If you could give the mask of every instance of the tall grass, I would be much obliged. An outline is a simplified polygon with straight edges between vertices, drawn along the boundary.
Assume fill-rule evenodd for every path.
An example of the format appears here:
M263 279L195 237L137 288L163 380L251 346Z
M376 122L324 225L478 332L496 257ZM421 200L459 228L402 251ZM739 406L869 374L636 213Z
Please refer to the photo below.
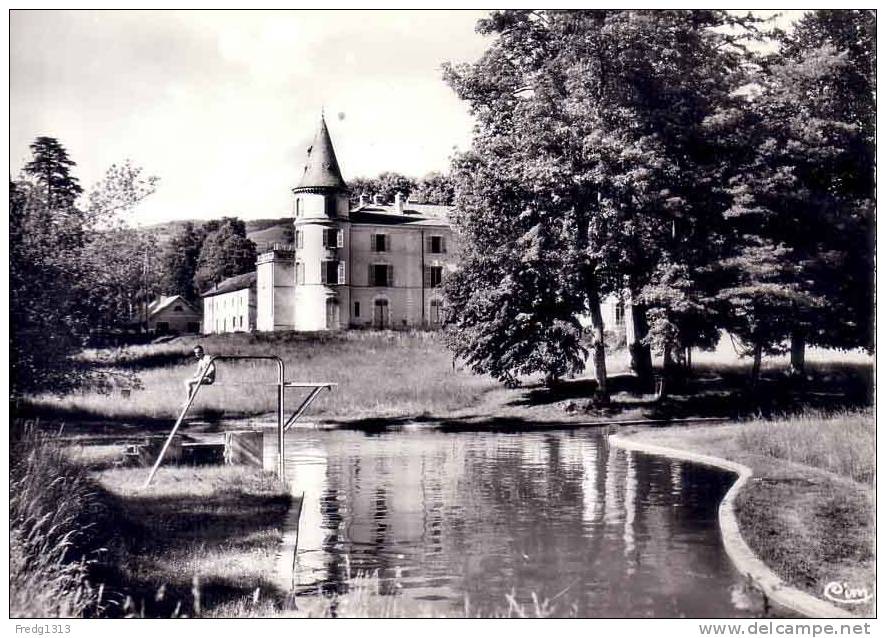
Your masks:
M876 468L875 419L870 409L832 414L810 412L771 421L753 421L742 425L738 432L738 442L745 450L818 468L846 477L861 483L873 483Z
M10 615L16 617L76 617L95 612L101 605L102 590L89 584L88 578L89 566L97 558L99 531L96 524L104 507L85 471L69 462L57 446L30 426L14 425L11 433L10 472Z
M314 415L358 416L397 416L448 411L474 404L485 391L494 387L494 382L454 366L451 356L433 333L355 332L338 335L216 335L203 338L180 338L169 344L128 347L115 353L114 362L118 369L136 371L142 386L125 393L80 392L61 397L45 395L34 398L36 403L74 413L85 413L113 419L175 418L185 398L184 381L194 374L195 366L190 352L196 343L201 343L209 354L250 355L278 355L285 361L287 381L326 381L338 384L332 392L322 394L311 410ZM277 368L268 361L218 362L216 384L201 388L193 409L195 414L237 416L262 414L275 410ZM294 408L305 391L287 390L287 404ZM100 353L91 351L86 357L98 357Z

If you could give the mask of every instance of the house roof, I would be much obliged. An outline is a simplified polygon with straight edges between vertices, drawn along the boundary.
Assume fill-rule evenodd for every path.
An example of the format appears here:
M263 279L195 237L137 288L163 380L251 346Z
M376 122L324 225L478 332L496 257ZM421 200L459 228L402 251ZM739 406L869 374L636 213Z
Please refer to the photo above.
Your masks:
M347 185L342 176L336 157L325 119L321 116L320 125L317 131L312 144L308 149L308 156L304 171L298 184L294 190L320 188L346 190Z
M164 310L177 302L186 305L191 311L196 313L199 312L193 305L180 295L165 296L161 296L149 304L148 309L149 316L153 316Z
M430 226L449 226L448 214L451 210L450 207L427 204L419 204L405 203L403 212L398 212L395 205L379 205L375 204L362 206L350 211L349 218L352 223L359 224L389 225Z
M252 272L228 278L201 294L201 297L208 297L253 287L256 283L256 272Z

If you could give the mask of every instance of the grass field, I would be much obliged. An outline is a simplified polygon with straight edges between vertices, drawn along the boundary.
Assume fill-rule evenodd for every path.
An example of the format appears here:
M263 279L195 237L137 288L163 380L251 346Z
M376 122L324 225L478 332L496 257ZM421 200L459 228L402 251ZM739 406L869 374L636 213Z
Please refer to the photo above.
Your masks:
M874 413L869 409L835 414L810 413L772 420L753 420L725 425L676 427L637 430L630 435L642 441L713 455L743 463L751 468L754 476L738 497L736 504L741 533L751 548L781 577L794 586L821 598L825 584L833 581L850 583L854 587L873 588L876 563L875 556L874 486L876 465ZM868 615L875 609L874 603L850 607L850 611Z
M285 360L287 381L329 381L338 384L332 392L323 392L307 414L328 420L349 421L392 418L445 418L473 410L476 416L543 421L622 418L682 418L690 416L720 416L740 418L756 414L770 416L812 408L840 409L844 407L871 404L871 357L862 353L837 353L809 348L808 357L809 376L800 393L794 380L786 378L787 358L773 357L764 360L764 377L759 387L751 390L746 381L751 362L739 358L726 338L715 351L694 353L694 377L683 387L673 387L666 401L656 401L653 395L638 395L627 372L629 361L625 350L608 353L608 364L613 401L609 409L597 410L589 402L596 383L586 378L565 381L555 390L538 387L538 379L527 378L523 389L506 392L489 377L475 375L454 361L436 333L352 331L338 334L302 334L286 333L221 335L177 338L169 343L133 346L118 350L86 351L84 359L109 364L120 374L120 388L107 394L87 390L60 397L48 394L29 398L25 414L69 422L100 420L118 422L167 424L176 416L185 397L184 382L194 374L195 366L191 351L195 343L202 343L210 354L277 355ZM216 384L201 388L190 415L211 422L273 413L276 399L276 367L269 361L219 362ZM287 389L287 405L294 410L305 391ZM577 399L579 408L566 415L563 407ZM137 388L128 383L127 375L139 379Z
M119 458L120 446L103 445L63 447L47 437L15 425L11 470L10 616L21 617L157 617L212 616L225 609L238 608L248 614L257 609L277 609L284 596L269 582L281 537L281 528L291 497L272 475L248 467L164 467L149 490L139 489L148 471L144 468L115 468L113 461Z
M281 537L281 526L291 499L272 475L247 467L217 466L213 467L166 467L160 472L149 490L140 490L146 470L142 468L102 470L95 475L98 483L118 500L122 513L118 528L125 538L114 563L114 573L108 575L108 581L117 583L118 597L122 597L120 611L134 615L155 617L216 615L219 608L238 607L245 610L255 607L279 606L283 595L269 581Z
M443 412L471 405L496 384L490 380L453 367L452 358L433 333L413 333L352 332L339 335L315 336L289 335L233 335L180 338L168 344L129 347L114 353L113 362L117 370L135 373L141 381L141 388L132 390L127 399L118 391L106 394L88 391L61 397L46 395L34 397L35 404L74 416L116 419L170 419L176 416L185 398L184 381L194 374L195 364L190 350L199 341L210 354L278 355L285 361L287 381L327 381L339 384L331 393L324 392L313 405L311 413L316 415L395 416ZM247 416L272 412L275 408L277 366L267 361L244 362L218 362L216 384L202 388L191 411L208 418ZM304 391L287 390L287 403L294 409ZM87 352L86 357L96 357L98 353Z

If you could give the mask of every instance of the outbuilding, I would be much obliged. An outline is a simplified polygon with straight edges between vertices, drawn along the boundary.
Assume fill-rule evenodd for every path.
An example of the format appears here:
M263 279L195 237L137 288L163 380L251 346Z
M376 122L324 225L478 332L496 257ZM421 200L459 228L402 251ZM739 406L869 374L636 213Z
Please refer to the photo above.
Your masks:
M200 333L201 317L200 309L180 295L161 296L150 304L147 309L147 322L149 331L160 334Z
M201 295L203 300L203 334L242 332L248 332L256 329L256 311L257 307L256 272L245 273L224 280Z

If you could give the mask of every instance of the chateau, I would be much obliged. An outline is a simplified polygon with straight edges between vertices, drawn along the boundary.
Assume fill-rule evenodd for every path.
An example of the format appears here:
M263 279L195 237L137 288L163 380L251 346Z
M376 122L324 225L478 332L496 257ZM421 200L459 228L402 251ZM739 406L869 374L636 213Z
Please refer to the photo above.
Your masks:
M323 331L363 327L386 328L433 328L441 324L442 296L439 288L445 272L454 267L453 244L446 206L411 204L398 194L393 203L365 202L363 196L356 207L349 206L349 189L341 174L326 122L322 117L305 165L297 185L293 189L294 243L258 255L254 276L242 275L224 281L203 294L203 333L251 331Z

